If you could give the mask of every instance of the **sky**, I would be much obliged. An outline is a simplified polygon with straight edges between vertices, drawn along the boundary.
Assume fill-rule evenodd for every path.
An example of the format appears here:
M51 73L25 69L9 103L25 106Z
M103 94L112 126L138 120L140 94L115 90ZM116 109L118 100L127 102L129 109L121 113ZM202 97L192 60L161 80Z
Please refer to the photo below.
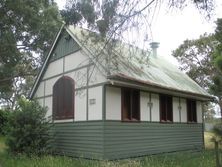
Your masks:
M158 49L158 54L165 56L170 56L173 50L174 50L187 39L197 39L201 35L205 33L213 33L216 27L215 22L217 18L222 18L222 0L215 0L216 4L213 16L210 20L205 19L193 5L186 7L182 10L175 10L167 11L165 6L162 5L159 11L155 16L151 26L152 35L153 41L161 43ZM66 0L55 0L57 3L60 9L64 8Z

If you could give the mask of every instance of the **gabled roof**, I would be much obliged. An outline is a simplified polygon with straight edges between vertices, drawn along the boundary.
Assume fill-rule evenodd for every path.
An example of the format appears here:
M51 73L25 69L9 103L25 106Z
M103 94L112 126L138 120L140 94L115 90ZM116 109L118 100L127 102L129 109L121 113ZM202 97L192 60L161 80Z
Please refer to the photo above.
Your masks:
M135 47L119 41L115 41L115 46L112 47L111 52L109 49L109 44L107 41L103 41L102 38L95 33L84 29L72 26L68 26L70 27L65 27L66 30L83 49L94 63L96 64L99 69L107 78L114 79L122 79L126 81L129 80L134 81L152 86L189 93L206 97L206 98L213 99L210 95L195 82L184 73L178 69L175 65L171 64L164 56L154 56L150 53ZM35 88L41 77L42 73L41 71L32 90L31 98L36 88ZM45 67L50 56L50 52L43 67L42 72Z

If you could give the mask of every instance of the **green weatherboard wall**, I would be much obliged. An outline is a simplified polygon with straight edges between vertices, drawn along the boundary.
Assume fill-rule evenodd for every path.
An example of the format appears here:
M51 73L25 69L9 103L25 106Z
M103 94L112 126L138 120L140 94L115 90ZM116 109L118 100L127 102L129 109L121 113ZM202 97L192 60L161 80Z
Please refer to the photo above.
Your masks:
M51 57L50 61L52 61L67 55L80 49L79 45L75 42L71 36L65 31L63 31L59 37L59 39L52 53L52 57Z
M189 124L185 123L177 124L170 123L168 124L144 122L134 123L129 123L118 121L90 121L86 122L79 122L59 123L55 124L54 129L55 135L54 146L58 154L71 156L98 159L116 159L134 157L167 152L179 151L192 149L195 150L199 150L203 148L202 124Z

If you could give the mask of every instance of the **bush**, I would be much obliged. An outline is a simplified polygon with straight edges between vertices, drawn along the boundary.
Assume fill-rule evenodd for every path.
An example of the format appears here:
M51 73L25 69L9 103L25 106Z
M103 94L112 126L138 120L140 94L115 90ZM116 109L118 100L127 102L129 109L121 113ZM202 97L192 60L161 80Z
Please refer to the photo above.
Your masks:
M0 110L0 135L5 135L6 129L6 127L8 123L10 115L10 111L8 110Z
M50 138L49 135L50 126L49 122L45 119L46 110L47 109L42 107L35 101L31 101L24 99L20 99L18 103L18 108L15 110L10 118L7 133L6 139L6 143L10 152L15 153L24 153L28 155L35 154L39 155L45 153L46 153L50 150L49 143Z

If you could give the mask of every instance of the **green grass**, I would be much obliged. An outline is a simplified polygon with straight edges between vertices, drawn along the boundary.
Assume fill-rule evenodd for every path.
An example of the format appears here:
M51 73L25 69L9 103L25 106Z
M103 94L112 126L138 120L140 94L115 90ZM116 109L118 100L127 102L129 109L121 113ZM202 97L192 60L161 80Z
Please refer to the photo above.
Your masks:
M206 132L204 133L205 141L205 148L208 149L213 149L214 148L214 144L211 140L211 138L215 135L211 132Z
M94 160L76 159L63 156L51 156L35 157L37 156L28 157L24 155L13 156L5 151L6 147L4 143L4 138L0 136L0 167L208 167L215 166L214 151L209 149L205 151L201 152L189 152L166 154L151 156L144 157L135 159L122 160L118 161L98 161ZM208 140L210 133L206 135ZM207 140L206 143L210 144Z

